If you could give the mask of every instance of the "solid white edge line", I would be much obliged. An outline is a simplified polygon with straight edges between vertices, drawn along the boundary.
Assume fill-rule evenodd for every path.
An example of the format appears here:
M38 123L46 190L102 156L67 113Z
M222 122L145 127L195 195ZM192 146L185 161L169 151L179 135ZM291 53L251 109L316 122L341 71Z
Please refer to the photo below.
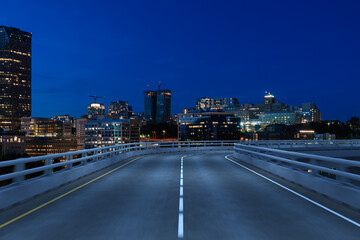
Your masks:
M353 224L358 227L360 227L360 223L355 222L355 221L348 218L339 213L332 210L326 207L321 204L314 201L290 189L275 181L270 179L255 171L229 158L230 155L226 155L225 158L230 161L259 176L276 185L298 196L302 198L307 201L308 201L321 208L343 219L348 222Z

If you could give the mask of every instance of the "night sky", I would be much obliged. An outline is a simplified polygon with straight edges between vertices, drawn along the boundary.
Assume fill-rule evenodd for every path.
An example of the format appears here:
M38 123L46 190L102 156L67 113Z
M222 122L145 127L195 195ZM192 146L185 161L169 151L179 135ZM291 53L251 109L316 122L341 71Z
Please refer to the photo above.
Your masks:
M281 102L298 105L304 102L315 102L322 112L323 119L337 119L345 121L352 116L360 116L360 1L288 1L195 1L175 0L153 1L83 1L65 0L59 1L15 0L1 2L0 25L16 27L33 33L32 115L36 117L48 117L64 114L79 117L87 112L87 106L92 100L89 95L107 96L102 102L107 105L110 101L125 100L134 107L135 112L143 112L143 90L156 89L158 80L173 92L172 113L178 113L185 107L194 107L196 97L237 97L241 103L261 103L265 91L270 91Z

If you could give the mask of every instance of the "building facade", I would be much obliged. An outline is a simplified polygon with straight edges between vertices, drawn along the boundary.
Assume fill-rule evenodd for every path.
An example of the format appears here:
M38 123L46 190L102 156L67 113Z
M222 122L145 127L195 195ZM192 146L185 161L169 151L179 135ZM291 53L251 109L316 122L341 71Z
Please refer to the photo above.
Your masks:
M201 109L203 111L213 111L222 110L225 112L232 112L236 111L239 107L239 102L237 98L220 98L214 99L206 97L204 98L198 98L196 103L196 107L197 109Z
M262 124L268 124L266 125L273 124L284 124L288 125L299 124L301 121L301 117L299 113L297 112L288 112L282 111L284 112L268 112L262 113L258 116L261 118L259 118Z
M95 120L100 116L104 116L105 114L105 108L104 104L95 102L94 103L90 103L88 106L88 116L87 114L88 119Z
M149 121L157 123L163 123L169 121L171 118L171 98L172 94L170 90L165 89L161 90L156 91L144 91L144 111L146 120Z
M301 106L300 112L301 116L301 123L316 122L320 122L321 120L321 113L317 106L316 107L315 103L303 103Z
M78 150L82 150L85 149L85 126L88 122L89 120L85 118L81 118L76 120L76 130L77 148Z
M0 132L0 151L1 155L0 159L3 160L7 160L6 158L10 156L15 156L19 157L25 155L25 145L26 147L25 140L25 134L22 134L18 132L14 132L8 131L6 132Z
M204 112L202 113L197 113L179 114L178 118L179 134L179 140L183 141L206 140L240 140L240 118L234 116L234 114L222 112Z
M0 26L0 128L7 130L20 130L20 117L31 117L31 44L32 34L16 28Z
M54 154L77 150L77 142L75 137L27 137L26 140L26 154L32 157L34 156L38 156L50 154Z
M25 118L21 118L21 131L25 133L27 137L68 137L72 135L72 123L70 122L65 122L58 120L52 120L45 118L27 117L23 117Z
M87 149L108 146L125 143L138 142L140 141L140 128L138 123L136 120L128 119L105 119L101 120L93 120L88 122L85 126L85 148Z
M108 113L110 118L115 119L126 119L131 117L132 115L132 107L130 106L129 105L127 101L114 101L116 102L111 102L108 107Z

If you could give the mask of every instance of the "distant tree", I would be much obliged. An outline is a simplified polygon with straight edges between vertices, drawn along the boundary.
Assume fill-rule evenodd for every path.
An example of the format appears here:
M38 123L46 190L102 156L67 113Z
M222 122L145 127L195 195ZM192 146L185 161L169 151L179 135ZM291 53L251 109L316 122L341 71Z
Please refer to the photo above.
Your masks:
M347 124L349 124L351 128L358 129L356 128L360 128L360 118L354 116L350 118L347 122Z

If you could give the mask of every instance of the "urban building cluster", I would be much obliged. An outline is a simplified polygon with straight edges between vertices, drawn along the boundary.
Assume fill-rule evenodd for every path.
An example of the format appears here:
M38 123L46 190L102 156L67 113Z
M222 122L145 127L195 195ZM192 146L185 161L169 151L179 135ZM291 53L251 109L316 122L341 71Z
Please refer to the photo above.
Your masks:
M136 142L157 138L165 138L173 140L228 140L286 138L293 139L335 138L332 134L318 134L312 129L304 129L294 128L295 125L321 122L321 112L315 103L304 103L299 106L294 106L283 103L277 102L274 95L266 93L261 104L240 104L237 98L197 98L195 108L184 109L181 114L171 115L171 102L172 92L168 89L160 89L160 83L157 90L143 92L144 102L144 112L135 114L131 105L126 101L113 101L107 107L97 100L104 97L92 96L95 100L88 105L87 113L78 119L65 115L56 116L49 118L31 117L31 44L32 34L16 28L0 26L0 152L5 158L23 156L33 156L107 146L117 144ZM140 132L148 132L142 136Z
M196 108L184 109L183 113L178 115L179 129L179 140L202 140L241 139L240 135L250 138L257 138L259 133L263 133L268 125L280 124L287 125L293 125L302 123L317 122L321 122L321 115L320 111L314 103L304 103L300 106L296 106L288 105L284 103L276 102L274 94L266 93L263 99L263 103L257 104L240 104L237 98L222 98L214 99L206 97L197 99ZM227 138L221 137L226 136Z

